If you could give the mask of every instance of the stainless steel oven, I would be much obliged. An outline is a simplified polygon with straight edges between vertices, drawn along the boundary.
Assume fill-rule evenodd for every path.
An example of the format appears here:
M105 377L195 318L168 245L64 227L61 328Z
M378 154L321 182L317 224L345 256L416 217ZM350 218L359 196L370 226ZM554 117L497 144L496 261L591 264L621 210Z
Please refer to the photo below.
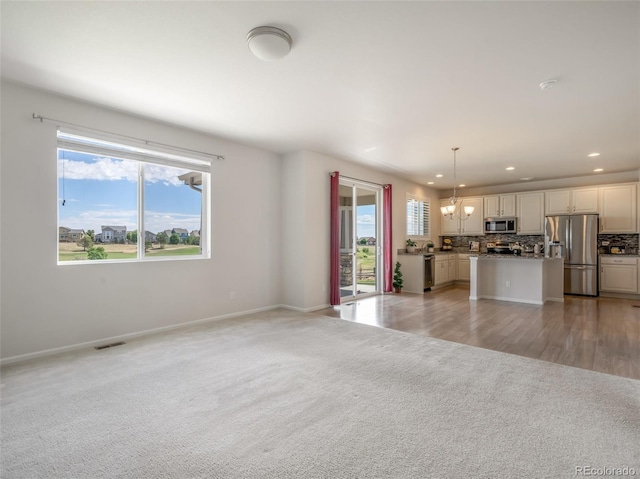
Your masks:
M484 219L484 230L485 234L496 233L517 233L516 224L517 220L516 217L496 217L494 218L490 217Z

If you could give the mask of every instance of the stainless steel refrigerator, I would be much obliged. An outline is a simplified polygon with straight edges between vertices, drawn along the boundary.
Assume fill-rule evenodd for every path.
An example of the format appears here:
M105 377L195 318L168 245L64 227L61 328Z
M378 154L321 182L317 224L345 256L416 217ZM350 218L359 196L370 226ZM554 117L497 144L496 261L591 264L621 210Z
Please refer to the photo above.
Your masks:
M547 256L561 255L564 259L564 294L572 294L598 296L598 253L597 249L598 215L589 214L587 215L569 215L547 216L545 223L545 249Z

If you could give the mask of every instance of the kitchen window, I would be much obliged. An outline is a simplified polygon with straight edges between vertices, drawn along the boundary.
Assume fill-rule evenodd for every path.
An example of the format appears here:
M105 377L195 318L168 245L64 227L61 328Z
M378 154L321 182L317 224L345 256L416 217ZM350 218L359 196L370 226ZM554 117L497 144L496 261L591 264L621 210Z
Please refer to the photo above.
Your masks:
M406 223L407 227L406 231L408 237L417 237L421 239L428 239L430 235L430 205L429 201L409 194L407 194L406 207Z
M210 159L184 156L170 152L114 142L108 139L90 137L71 131L59 130L57 155L58 169L58 264L189 259L204 259L210 257L209 236Z

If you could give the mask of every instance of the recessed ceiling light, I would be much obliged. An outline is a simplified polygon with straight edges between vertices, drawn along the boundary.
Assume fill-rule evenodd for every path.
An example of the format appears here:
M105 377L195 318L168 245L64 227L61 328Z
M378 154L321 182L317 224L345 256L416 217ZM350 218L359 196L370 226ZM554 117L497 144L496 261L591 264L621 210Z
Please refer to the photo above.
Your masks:
M595 172L600 172L604 171L603 168L598 168L593 170Z
M595 157L600 156L600 153L595 152L590 154L589 153L588 157Z
M533 177L524 177L519 179L522 181L529 181L535 178Z
M515 167L509 166L511 167L506 167L506 170L509 171L515 170Z
M467 185L463 184L460 184L459 187L464 187Z
M435 182L432 181L428 182L428 185L433 185L434 183Z
M444 176L442 174L438 174L437 173L436 178L441 178Z

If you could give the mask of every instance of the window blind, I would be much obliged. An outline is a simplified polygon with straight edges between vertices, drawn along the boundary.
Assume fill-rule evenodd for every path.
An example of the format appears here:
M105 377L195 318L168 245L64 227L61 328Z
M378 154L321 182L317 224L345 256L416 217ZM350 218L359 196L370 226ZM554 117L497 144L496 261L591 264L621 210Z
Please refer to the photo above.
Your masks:
M407 208L407 236L430 236L430 203L426 201L412 197L407 197L406 210Z

